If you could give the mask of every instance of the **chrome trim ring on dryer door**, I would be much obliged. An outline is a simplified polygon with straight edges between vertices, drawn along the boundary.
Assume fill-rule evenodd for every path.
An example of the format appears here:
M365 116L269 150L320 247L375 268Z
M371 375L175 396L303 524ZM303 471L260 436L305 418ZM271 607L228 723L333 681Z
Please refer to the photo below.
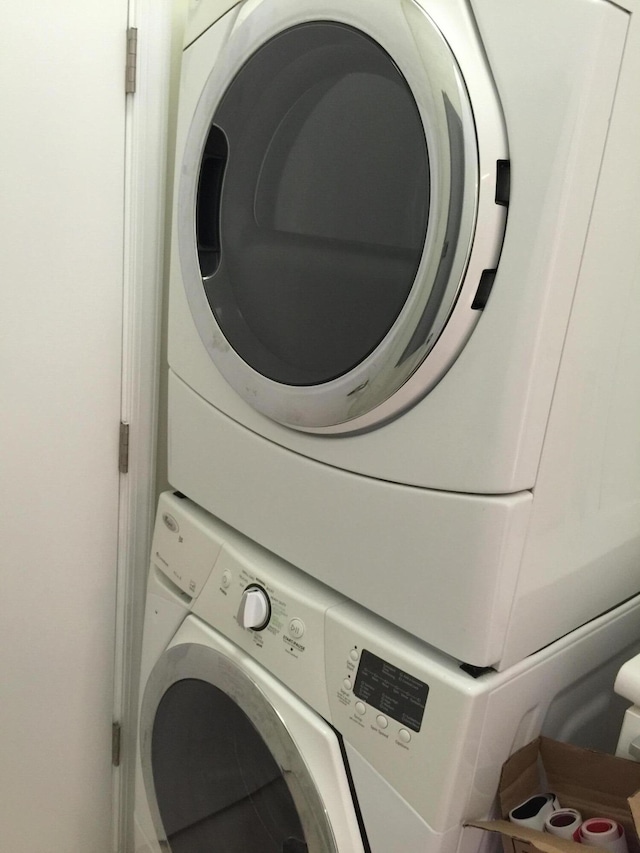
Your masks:
M444 36L419 4L409 0L375 3L358 1L258 0L242 5L228 41L205 86L186 141L179 188L177 225L182 276L193 318L209 355L226 380L252 406L277 422L302 430L337 434L369 429L396 417L428 392L441 378L460 352L480 314L471 307L483 269L497 265L504 225L504 209L479 198L493 189L480 180L476 128L463 77ZM270 41L314 25L351 32L383 57L410 101L423 142L426 167L426 231L402 299L390 313L389 322L367 336L367 325L373 322L362 285L341 335L348 339L350 328L363 328L363 351L358 358L311 368L286 356L303 351L306 336L318 333L312 308L308 311L306 333L294 315L281 311L278 331L257 329L247 318L253 311L247 300L251 297L263 302L262 316L277 312L269 303L270 294L255 275L241 297L233 296L237 264L225 257L231 242L236 243L236 256L245 259L253 245L243 242L246 224L262 238L258 187L277 132L311 89L312 83L289 103L269 143L265 145L253 193L229 211L225 206L225 194L232 184L226 171L242 158L241 148L217 119L234 87L248 69L270 49ZM384 240L342 239L333 233L330 241L351 264L354 255L384 251ZM290 215L287 225L269 223L270 256L288 249L276 245L283 235L318 243L316 234L295 235L296 223ZM496 237L473 246L478 210L491 221L487 230ZM217 194L219 209L201 211L200 196L208 182ZM331 304L324 305L324 352L332 348ZM265 355L255 361L242 346L234 349L243 336ZM310 59L294 55L288 68L277 70L292 76ZM298 338L293 348L278 340L270 347L269 337L288 335L287 326ZM260 107L274 94L268 80L260 91ZM354 76L367 73L367 63L344 74ZM205 251L198 244L198 228L205 233ZM300 195L306 213L315 202ZM210 176L204 173L211 158L217 161ZM299 263L299 280L304 288L304 263ZM322 100L331 86L322 78ZM398 245L389 247L389 255L400 254ZM505 156L505 144L498 150L498 159ZM385 298L383 279L378 292ZM499 114L497 103L490 107Z

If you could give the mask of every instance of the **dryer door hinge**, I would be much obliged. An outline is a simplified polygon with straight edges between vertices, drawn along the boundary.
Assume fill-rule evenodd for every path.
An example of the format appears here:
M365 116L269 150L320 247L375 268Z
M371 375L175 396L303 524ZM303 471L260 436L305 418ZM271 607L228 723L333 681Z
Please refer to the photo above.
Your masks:
M125 82L125 93L130 94L135 93L136 88L137 52L137 28L131 26L127 31L126 67Z
M115 768L120 766L121 752L121 726L119 722L112 722L112 764Z
M129 436L130 428L128 423L120 422L119 441L119 457L118 464L119 472L123 474L128 473L129 463Z

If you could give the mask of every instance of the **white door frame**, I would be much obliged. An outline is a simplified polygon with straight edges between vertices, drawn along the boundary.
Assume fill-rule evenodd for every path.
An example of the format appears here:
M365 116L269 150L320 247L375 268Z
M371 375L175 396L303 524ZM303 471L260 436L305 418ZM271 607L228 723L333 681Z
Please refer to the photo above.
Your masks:
M176 30L173 0L129 0L129 26L137 30L136 91L127 95L124 261L122 384L121 421L129 427L128 471L120 475L119 531L114 700L114 723L121 725L120 765L113 770L114 851L129 850L133 791L139 649L146 579L156 499L157 436L164 264L167 151L172 45L172 33Z

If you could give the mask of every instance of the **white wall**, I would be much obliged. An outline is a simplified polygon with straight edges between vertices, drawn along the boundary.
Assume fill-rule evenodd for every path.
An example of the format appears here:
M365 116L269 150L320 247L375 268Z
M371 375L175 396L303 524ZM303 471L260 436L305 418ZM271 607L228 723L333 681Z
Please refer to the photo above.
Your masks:
M120 405L125 95L123 89L127 0L23 0L2 5L0 20L0 372L0 847L16 853L99 853L111 849L110 740L117 547L118 479L116 456Z

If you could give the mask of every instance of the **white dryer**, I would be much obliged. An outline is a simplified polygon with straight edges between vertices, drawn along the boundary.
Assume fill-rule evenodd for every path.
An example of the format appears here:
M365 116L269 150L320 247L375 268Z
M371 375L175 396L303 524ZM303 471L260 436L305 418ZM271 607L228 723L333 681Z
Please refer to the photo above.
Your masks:
M478 829L462 828L466 820L490 816L503 760L541 732L592 747L613 748L624 710L613 701L612 684L620 664L640 648L637 632L640 597L505 672L473 672L357 606L262 549L182 497L167 493L161 497L152 549L144 632L135 809L134 853L213 853L388 853L392 850L477 853L488 840Z
M169 334L169 481L190 498L309 574L451 655L473 664L506 667L640 590L640 357L637 229L640 224L640 121L634 108L640 61L637 0L243 0L193 1L182 70L174 197Z

